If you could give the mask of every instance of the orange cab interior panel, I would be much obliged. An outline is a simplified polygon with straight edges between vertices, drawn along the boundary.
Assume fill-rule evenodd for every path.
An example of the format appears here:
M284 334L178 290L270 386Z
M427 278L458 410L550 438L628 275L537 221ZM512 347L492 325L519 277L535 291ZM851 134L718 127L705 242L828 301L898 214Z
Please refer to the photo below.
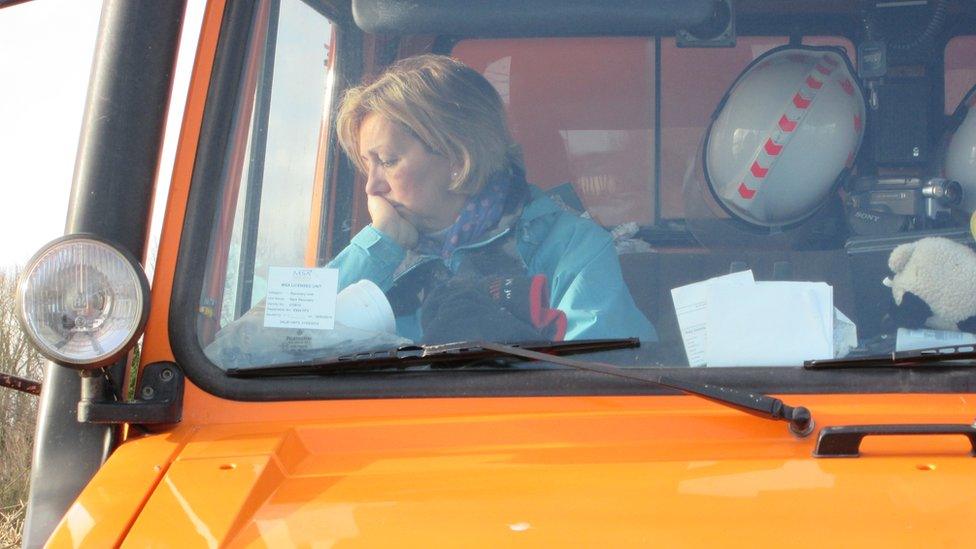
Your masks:
M645 38L568 38L551 40L463 40L454 47L452 54L480 72L498 89L506 105L513 134L523 148L529 181L546 190L568 182L572 184L587 210L604 226L613 226L629 221L648 224L653 213L655 94L654 76L655 56L654 39Z

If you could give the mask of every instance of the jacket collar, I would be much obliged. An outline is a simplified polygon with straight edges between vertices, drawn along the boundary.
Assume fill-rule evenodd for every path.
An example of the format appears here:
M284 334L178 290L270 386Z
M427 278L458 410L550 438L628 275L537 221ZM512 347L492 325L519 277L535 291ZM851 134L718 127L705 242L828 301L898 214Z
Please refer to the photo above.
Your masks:
M539 218L564 211L558 204L557 204L544 192L536 186L530 185L529 190L530 194L529 199L522 212L521 221L524 226Z
M551 199L539 188L529 184L528 189L529 193L525 203L514 211L504 215L495 228L487 232L477 241L458 247L456 251L460 251L482 247L514 231L525 231L526 240L538 244L534 229L535 221L553 214L563 212L562 208ZM394 279L400 278L420 265L436 259L441 259L436 255L418 253L416 250L408 250L404 259L394 272Z

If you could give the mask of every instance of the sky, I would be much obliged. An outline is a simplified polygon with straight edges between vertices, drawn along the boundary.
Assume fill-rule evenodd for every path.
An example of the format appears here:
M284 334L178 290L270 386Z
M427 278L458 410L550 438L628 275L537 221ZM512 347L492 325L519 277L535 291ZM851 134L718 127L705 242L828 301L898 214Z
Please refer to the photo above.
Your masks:
M0 193L0 269L21 266L45 243L63 234L72 178L102 0L34 0L0 10ZM204 0L189 0L178 61L157 187L157 197L153 220L153 235L158 235L161 223L160 208L164 205L192 61L202 17Z

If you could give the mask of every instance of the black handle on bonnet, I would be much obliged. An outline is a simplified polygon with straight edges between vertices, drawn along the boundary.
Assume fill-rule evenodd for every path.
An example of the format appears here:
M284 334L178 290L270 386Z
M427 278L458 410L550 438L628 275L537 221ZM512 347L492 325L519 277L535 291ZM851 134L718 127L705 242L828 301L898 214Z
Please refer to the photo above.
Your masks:
M899 425L866 425L827 427L821 430L814 453L814 457L858 457L860 445L864 438L868 436L903 436L920 435L924 436L939 435L963 435L969 439L971 445L970 456L976 456L976 429L973 425L957 424L903 424Z

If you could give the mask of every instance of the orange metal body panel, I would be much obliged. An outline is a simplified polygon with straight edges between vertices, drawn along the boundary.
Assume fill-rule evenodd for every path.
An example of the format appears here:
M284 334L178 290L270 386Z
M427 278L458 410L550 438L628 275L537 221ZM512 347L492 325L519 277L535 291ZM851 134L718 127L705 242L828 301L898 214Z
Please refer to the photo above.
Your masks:
M110 547L116 545L126 535L137 515L162 477L163 473L177 456L181 448L181 439L188 435L188 430L161 436L155 436L140 440L138 444L124 444L111 455L111 466L100 469L97 481L93 481L68 510L47 544L54 547Z
M765 421L691 397L593 397L394 400L269 403L232 403L197 393L193 417L170 433L130 440L102 468L54 535L54 545L281 546L353 542L366 545L489 545L508 544L763 546L784 542L794 546L950 547L971 545L969 526L976 518L976 460L969 456L965 438L869 438L861 458L812 459L815 437L795 439L782 423ZM976 414L976 399L967 395L788 396L789 403L808 405L821 425L914 422L969 422ZM131 493L118 497L123 481Z

